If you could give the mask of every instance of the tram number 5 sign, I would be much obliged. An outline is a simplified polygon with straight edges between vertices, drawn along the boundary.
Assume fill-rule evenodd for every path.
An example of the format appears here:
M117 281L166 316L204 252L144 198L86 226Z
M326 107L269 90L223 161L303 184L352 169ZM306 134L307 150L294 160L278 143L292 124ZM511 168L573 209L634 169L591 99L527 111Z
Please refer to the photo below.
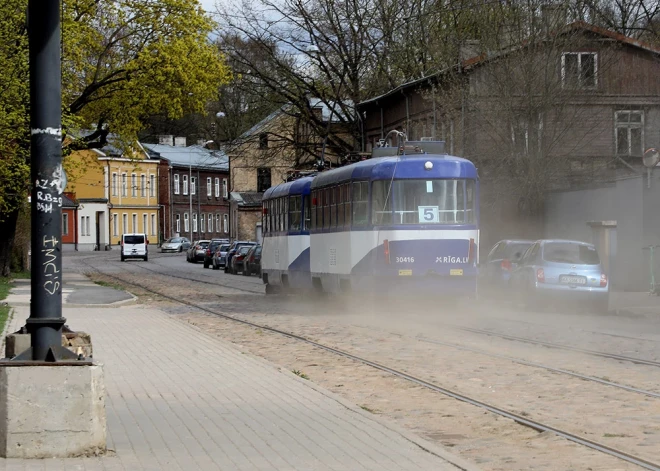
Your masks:
M438 206L418 206L419 220L420 223L439 223L439 211Z

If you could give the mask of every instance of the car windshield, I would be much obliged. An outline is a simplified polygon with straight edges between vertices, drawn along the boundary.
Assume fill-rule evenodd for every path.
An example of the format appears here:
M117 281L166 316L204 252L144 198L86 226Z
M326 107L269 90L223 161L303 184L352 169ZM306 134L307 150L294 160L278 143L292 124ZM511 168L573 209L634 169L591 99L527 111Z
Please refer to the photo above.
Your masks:
M372 218L373 224L466 224L475 222L475 208L476 200L474 180L435 179L431 180L396 180L390 185L390 181L377 181L372 184Z
M504 257L509 259L513 258L518 253L520 259L523 255L532 244L531 242L529 243L514 243L507 245L504 255Z
M255 255L259 255L261 254L262 248L263 247L259 246L255 249Z
M126 235L128 236L124 236L124 243L127 244L142 244L146 241L144 241L144 236L142 235Z
M251 248L251 246L244 246L240 248L238 252L240 254L246 254Z
M230 245L226 244L220 246L220 250L221 252L225 252L229 250Z
M167 240L167 243L181 243L184 241L180 238L171 238Z
M197 244L197 245L203 248L206 248L209 244L209 242L207 241L202 241Z
M545 243L543 250L543 259L548 262L563 263L577 264L596 265L600 263L600 259L596 250L593 246L567 242L559 243Z

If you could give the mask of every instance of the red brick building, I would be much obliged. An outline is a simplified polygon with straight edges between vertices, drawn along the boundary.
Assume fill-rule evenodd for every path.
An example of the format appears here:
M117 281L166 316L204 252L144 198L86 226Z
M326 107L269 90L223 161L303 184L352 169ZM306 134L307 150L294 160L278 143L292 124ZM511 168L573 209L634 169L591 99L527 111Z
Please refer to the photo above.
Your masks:
M188 147L157 144L142 144L152 159L160 159L159 172L159 203L162 208L160 225L161 229L160 241L177 236L182 236L194 240L229 237L229 161L224 152L207 149L197 145Z
M77 226L78 216L78 209L79 205L75 200L74 194L69 193L63 194L62 211L62 236L61 238L63 250L77 250L78 238L78 230Z

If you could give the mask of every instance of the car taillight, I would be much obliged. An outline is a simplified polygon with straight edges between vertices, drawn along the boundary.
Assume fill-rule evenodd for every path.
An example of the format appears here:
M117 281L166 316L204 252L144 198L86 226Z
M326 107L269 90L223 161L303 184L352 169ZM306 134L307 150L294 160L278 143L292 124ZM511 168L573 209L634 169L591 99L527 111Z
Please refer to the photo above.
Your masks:
M391 262L390 252L389 241L388 239L385 239L383 244L384 250L385 262L388 264L392 263Z
M600 282L600 286L602 287L606 287L607 285L608 280L607 279L607 275L603 273L604 274L601 274Z
M501 269L507 271L511 271L512 267L511 261L509 260L502 260L501 263Z
M543 268L538 268L536 272L536 277L538 282L543 283L545 282L545 277Z
M206 255L211 255L211 250L209 249L207 249L206 253L208 254Z

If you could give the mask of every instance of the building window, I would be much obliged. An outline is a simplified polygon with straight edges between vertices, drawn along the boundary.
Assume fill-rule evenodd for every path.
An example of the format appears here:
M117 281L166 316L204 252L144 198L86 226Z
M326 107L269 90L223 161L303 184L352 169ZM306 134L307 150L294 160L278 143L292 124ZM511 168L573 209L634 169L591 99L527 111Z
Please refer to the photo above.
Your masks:
M200 216L200 231L202 234L206 232L205 229L205 223L206 219L204 214L202 213Z
M134 172L131 176L131 183L132 193L131 191L132 197L137 197L137 176Z
M215 196L216 198L220 197L220 183L219 178L215 178Z
M268 133L261 133L259 136L259 149L267 149L268 147Z
M189 215L188 213L184 213L184 231L188 234L190 230Z
M210 197L212 196L212 181L211 177L207 177L207 196Z
M80 219L80 228L79 230L81 238L82 236L86 236L85 227L85 216L81 216Z
M176 174L174 176L174 194L177 195L180 193L180 187L179 176L180 175Z
M195 232L196 234L198 227L198 214L196 213L195 212L192 216L192 220L193 228L192 226L193 232Z
M188 194L188 177L187 175L183 175L182 180L183 178L183 194L186 195Z
M221 215L217 214L215 216L215 229L218 233L219 232L221 231L220 220L220 216Z
M155 175L151 174L150 177L149 191L150 197L155 197L156 185L156 180Z
M592 52L581 52L579 53L566 53L562 54L561 72L562 76L562 85L567 88L595 88L597 85L597 54Z
M143 232L144 234L148 234L148 216L145 212L145 214L143 214Z
M117 185L117 173L112 173L112 194L113 196L117 196L118 195L117 190L118 190Z
M140 193L141 197L146 197L146 177L143 173L140 177Z
M114 236L118 236L119 232L118 225L119 227L119 215L116 213L114 213L112 217L113 221L113 234Z
M68 235L69 233L69 217L68 213L63 212L62 215L62 234L64 235Z
M225 233L229 233L229 229L228 216L229 215L225 214L223 216L223 232Z
M226 178L225 177L222 181L222 192L223 198L227 199L228 197L228 182Z
M128 226L128 215L127 213L123 213L122 218L122 234L129 233Z
M208 225L207 229L209 233L212 233L213 231L213 216L212 214L208 214Z
M180 234L181 232L181 225L180 216L178 213L175 217L175 230L177 234Z
M542 115L538 113L538 116L530 121L526 118L522 117L517 118L511 125L511 132L512 146L514 150L514 154L521 156L534 154L538 152L540 156L542 149L542 144L543 122Z
M617 111L615 114L615 128L616 150L618 156L635 156L639 157L643 155L643 149L644 133L643 129L644 121L644 115L642 110L635 111Z
M196 179L195 177L191 177L190 182L190 193L191 195L195 195L196 193Z
M85 224L86 234L87 236L91 236L90 220L90 216L86 216L85 219Z
M257 168L257 192L264 192L271 187L271 168Z
M132 216L132 231L133 233L137 233L139 232L138 223L138 217L136 213L133 213Z
M157 231L156 226L156 216L157 215L153 214L151 216L151 229L150 234L153 236L155 236Z
M122 177L122 187L121 192L122 196L127 196L127 174L123 173L121 177Z

